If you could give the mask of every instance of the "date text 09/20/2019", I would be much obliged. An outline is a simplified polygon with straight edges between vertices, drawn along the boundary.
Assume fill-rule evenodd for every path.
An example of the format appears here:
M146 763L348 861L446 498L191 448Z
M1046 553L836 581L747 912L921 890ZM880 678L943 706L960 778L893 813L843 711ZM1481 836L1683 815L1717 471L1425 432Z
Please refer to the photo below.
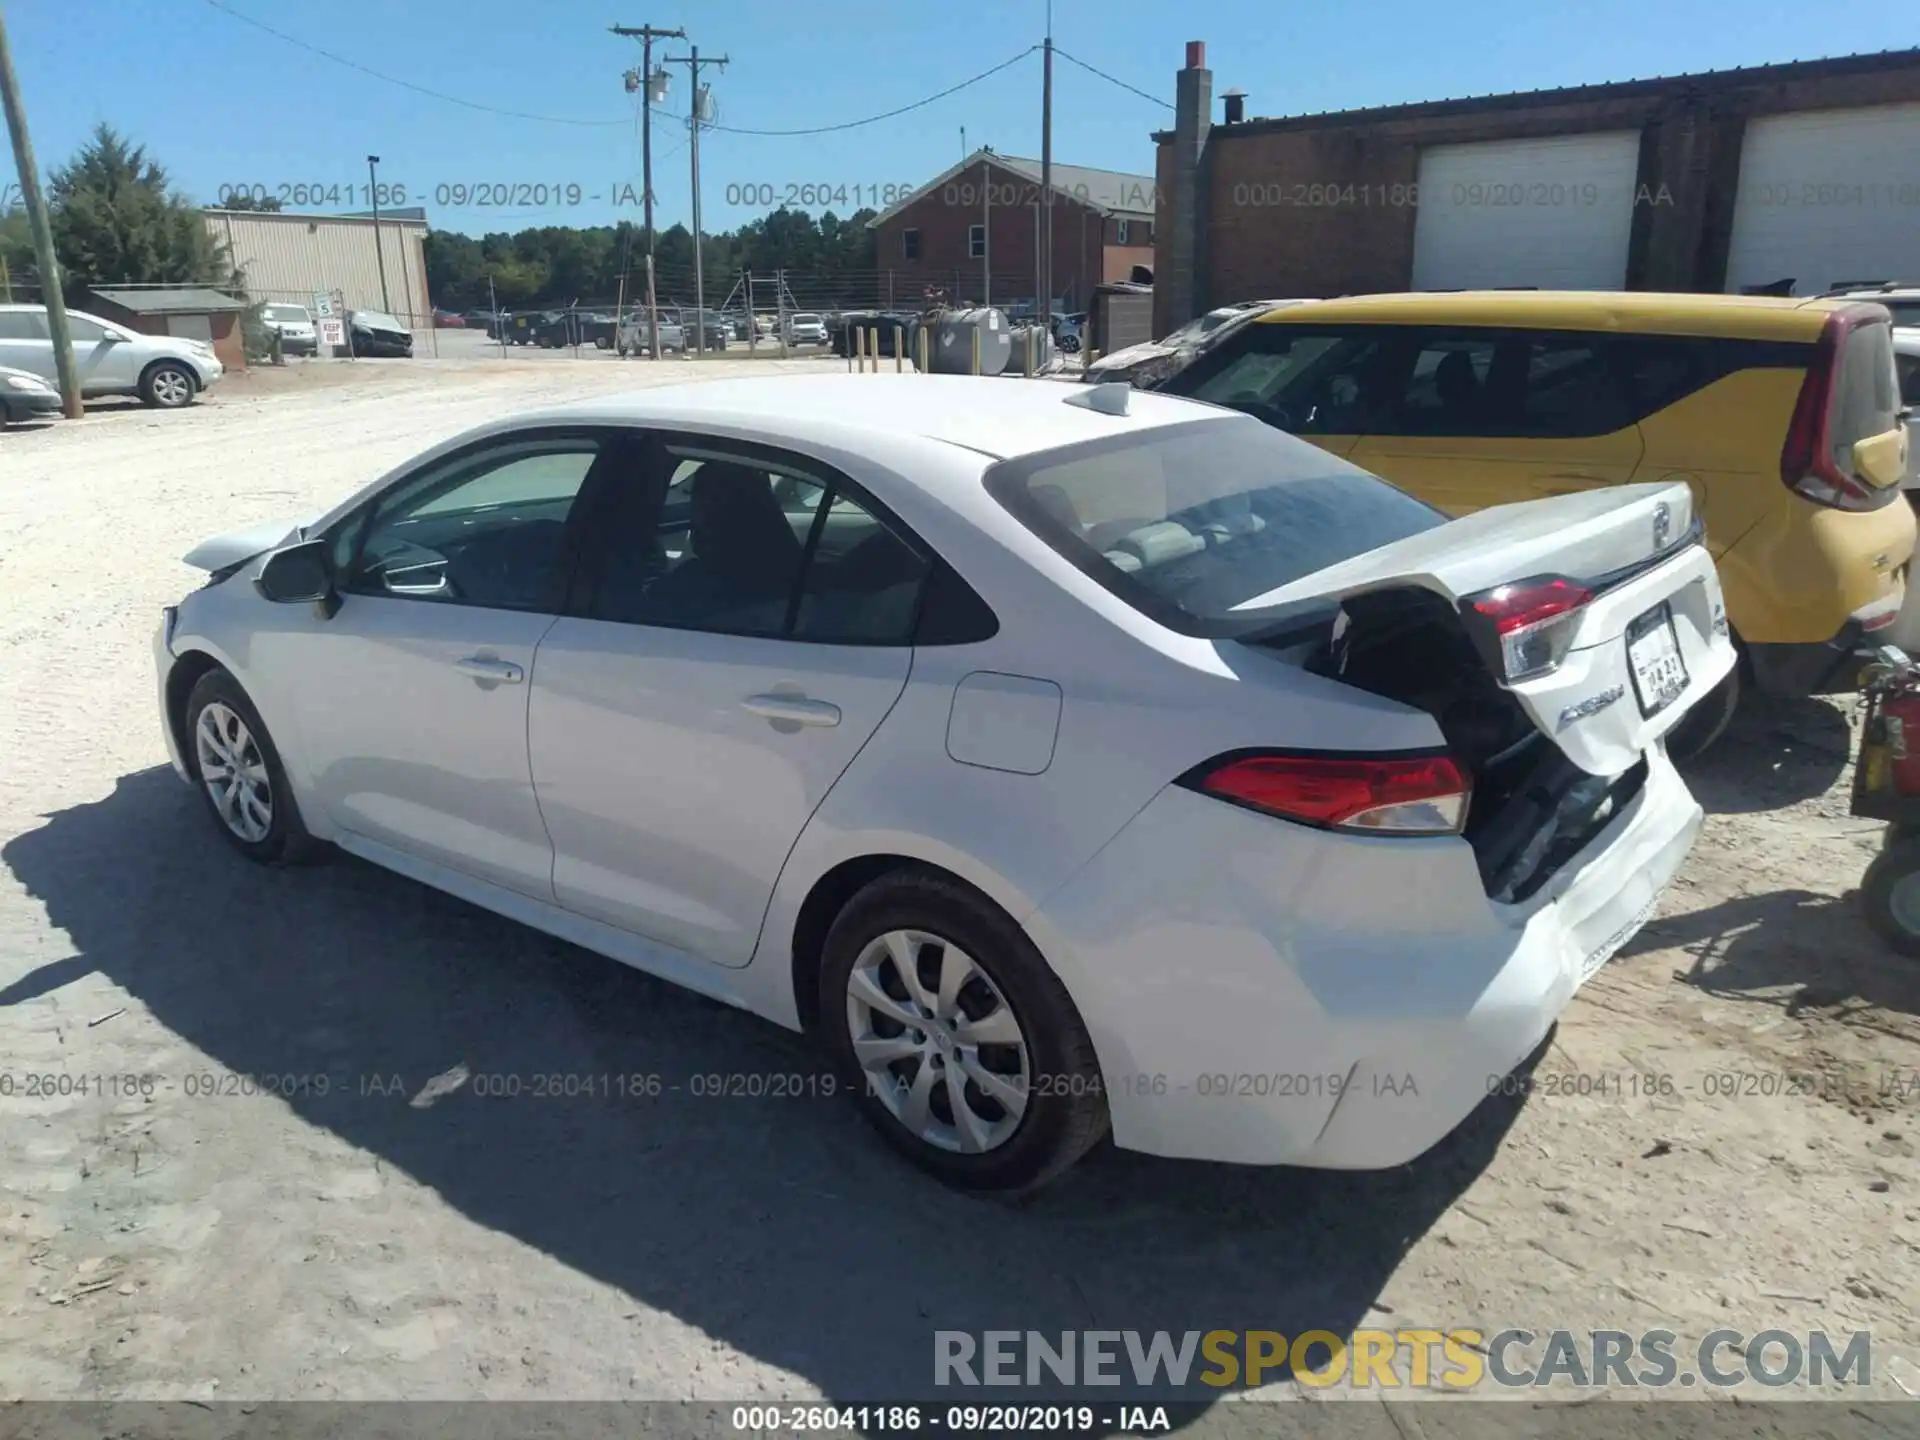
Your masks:
M550 179L525 181L468 180L417 186L399 182L250 181L219 186L215 209L256 209L268 204L298 210L394 208L430 205L443 208L522 209L568 209L590 204L640 209L645 193L636 182ZM908 198L915 188L905 183L851 182L746 182L726 184L721 194L726 205L752 209L885 208ZM0 210L7 208L3 200L10 190L0 190Z

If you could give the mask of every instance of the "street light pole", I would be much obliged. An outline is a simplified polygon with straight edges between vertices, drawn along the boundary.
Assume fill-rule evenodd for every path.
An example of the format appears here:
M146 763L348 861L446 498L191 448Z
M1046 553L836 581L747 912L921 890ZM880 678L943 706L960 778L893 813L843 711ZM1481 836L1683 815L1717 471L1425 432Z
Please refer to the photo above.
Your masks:
M31 229L64 413L68 419L80 419L84 414L77 366L72 347L62 289L62 278L55 253L51 231L5 30L4 16L0 14L0 101L9 129L23 201Z
M647 246L647 296L651 358L657 361L660 357L658 312L655 273L654 197L651 164L651 111L655 100L651 45L655 38L685 38L684 29L657 29L649 25L626 27L616 25L609 28L617 35L642 39L643 65L639 79L642 98L643 204Z
M376 168L380 160L379 156L371 154L367 157L369 169L369 193L372 206L372 219L376 250L376 256L381 283L383 310L391 315L391 309L384 263L384 250L380 231Z

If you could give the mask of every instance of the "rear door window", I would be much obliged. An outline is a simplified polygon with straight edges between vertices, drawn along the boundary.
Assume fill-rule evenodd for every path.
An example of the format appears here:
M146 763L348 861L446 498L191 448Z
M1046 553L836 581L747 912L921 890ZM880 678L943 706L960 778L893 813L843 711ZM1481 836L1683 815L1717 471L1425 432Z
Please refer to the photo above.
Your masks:
M31 311L0 311L0 340L47 340L49 336L44 313Z
M1901 354L1896 357L1902 403L1907 406L1920 406L1920 354Z

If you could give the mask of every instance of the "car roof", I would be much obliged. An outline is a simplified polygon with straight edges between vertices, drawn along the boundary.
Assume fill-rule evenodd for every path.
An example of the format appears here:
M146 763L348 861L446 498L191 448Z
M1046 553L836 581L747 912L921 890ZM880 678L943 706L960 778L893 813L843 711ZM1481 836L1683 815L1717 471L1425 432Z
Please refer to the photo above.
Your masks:
M1197 420L1232 421L1235 413L1175 397L1130 390L1127 415L1098 413L1084 404L1093 387L1012 378L881 373L813 376L795 375L716 380L658 387L514 417L514 425L541 422L718 425L776 443L844 444L850 433L880 438L930 440L970 450L996 460Z
M1733 337L1769 339L1812 339L1829 313L1857 302L1842 299L1625 291L1471 290L1382 293L1318 300L1309 305L1279 307L1257 318L1253 324L1340 323L1471 324L1520 328L1621 330L1654 333L1691 333L1700 330Z

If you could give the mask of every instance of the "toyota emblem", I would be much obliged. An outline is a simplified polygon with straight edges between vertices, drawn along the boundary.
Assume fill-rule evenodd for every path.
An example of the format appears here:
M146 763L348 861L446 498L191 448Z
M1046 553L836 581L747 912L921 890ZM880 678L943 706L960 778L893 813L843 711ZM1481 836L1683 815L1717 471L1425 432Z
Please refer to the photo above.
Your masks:
M1669 505L1664 502L1656 504L1653 514L1653 545L1656 550L1664 549L1670 538L1672 517Z

